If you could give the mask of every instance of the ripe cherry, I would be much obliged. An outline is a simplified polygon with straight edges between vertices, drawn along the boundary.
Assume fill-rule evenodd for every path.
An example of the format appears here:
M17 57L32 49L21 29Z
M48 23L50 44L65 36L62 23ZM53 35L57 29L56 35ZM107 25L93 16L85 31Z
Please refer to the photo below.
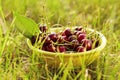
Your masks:
M81 43L82 40L86 38L86 35L84 34L79 34L77 40Z
M46 46L42 46L42 50L46 51L46 49L47 51Z
M40 25L39 28L41 32L46 32L47 30L47 26L45 25Z
M81 33L82 34L84 33L82 31L77 31L75 35L78 37Z
M36 36L32 36L31 39L31 43L34 44L36 40Z
M58 35L56 33L52 33L48 35L50 39L54 42L56 42L58 38Z
M62 38L63 42L64 42L68 41L68 37L66 36L62 36Z
M92 41L88 39L84 39L80 42L82 43L84 47L86 47L87 50L91 50L92 48Z
M95 47L93 48L98 47L99 43L99 40L95 38L92 39L93 47Z
M46 50L51 52L55 52L56 50L56 49L53 44L48 44L50 45L46 46Z
M67 37L71 36L72 34L70 29L69 28L65 30L64 33Z
M66 50L65 46L57 46L57 51L60 52L65 52Z
M43 41L43 46L46 46L52 43L49 37L47 36L45 37L43 37L41 41L42 43Z
M72 35L68 37L68 41L70 41L71 43L71 41L76 39L76 36L74 35Z
M71 43L71 45L72 43L71 48L74 49L79 46L79 41L77 40L72 40Z
M78 52L82 52L86 51L85 47L82 46L78 46L76 50Z

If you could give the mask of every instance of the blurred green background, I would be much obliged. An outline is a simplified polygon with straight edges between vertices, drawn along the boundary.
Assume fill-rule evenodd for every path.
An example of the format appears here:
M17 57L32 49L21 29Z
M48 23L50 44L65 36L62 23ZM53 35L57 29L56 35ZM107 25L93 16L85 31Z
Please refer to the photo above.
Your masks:
M64 79L75 80L79 79L80 80L120 80L120 1L118 0L0 0L0 53L0 80L59 80ZM69 68L64 68L64 70L58 69L60 70L48 69L44 63L40 62L40 60L36 58L36 59L35 60L33 56L26 43L26 38L17 31L14 25L14 23L12 23L13 19L13 15L12 13L13 11L17 12L20 14L30 18L34 20L37 24L41 23L42 19L44 18L51 28L53 24L61 24L65 26L69 23L73 26L77 25L81 25L85 27L89 27L97 30L105 35L107 39L107 45L103 52L102 51L101 56L97 63L97 66L94 70L94 65L87 67L82 68L82 72L80 69L74 71L74 70L69 73ZM88 69L88 73L89 77L88 75L87 79L84 73ZM7 34L3 35L5 31L6 33ZM36 62L32 61L34 59ZM43 66L39 68L38 66ZM56 74L58 73L56 72L60 73L62 74ZM61 72L58 71L61 70ZM42 65L39 64L44 64ZM64 74L61 73L66 73ZM81 79L78 78L80 77Z

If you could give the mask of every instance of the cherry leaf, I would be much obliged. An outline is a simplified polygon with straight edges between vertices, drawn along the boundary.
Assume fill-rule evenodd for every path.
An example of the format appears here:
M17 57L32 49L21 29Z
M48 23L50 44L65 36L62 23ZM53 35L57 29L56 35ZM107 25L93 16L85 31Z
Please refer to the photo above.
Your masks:
M35 21L29 18L23 16L15 12L14 13L15 21L16 27L23 35L29 38L30 38L35 35L38 35L40 32L38 25L35 23Z

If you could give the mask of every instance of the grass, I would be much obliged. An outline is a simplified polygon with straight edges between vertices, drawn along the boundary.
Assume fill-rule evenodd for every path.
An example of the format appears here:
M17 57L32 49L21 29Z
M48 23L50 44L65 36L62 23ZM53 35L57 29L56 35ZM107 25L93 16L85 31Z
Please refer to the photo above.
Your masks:
M66 1L58 0L6 0L0 0L0 80L102 80L119 80L120 78L120 55L119 57L120 51L120 35L119 37L120 31L120 4L119 0L74 0L76 1L70 0L64 0ZM64 65L60 67L57 69L47 67L47 66L36 54L32 54L32 52L28 47L26 43L26 38L16 30L14 23L14 20L12 16L12 11L16 11L23 15L24 15L31 18L37 22L39 24L42 20L40 19L44 18L47 23L50 27L55 24L60 23L58 24L66 25L70 24L71 26L76 25L80 25L92 28L97 30L101 32L106 36L107 40L107 45L104 50L103 50L99 59L89 66L84 65L80 68L75 68L70 65Z

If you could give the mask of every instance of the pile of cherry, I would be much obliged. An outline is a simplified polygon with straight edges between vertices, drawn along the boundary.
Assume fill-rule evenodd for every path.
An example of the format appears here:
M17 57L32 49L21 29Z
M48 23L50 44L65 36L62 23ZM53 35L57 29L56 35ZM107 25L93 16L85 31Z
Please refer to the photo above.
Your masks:
M68 28L63 31L57 33L55 32L51 33L47 33L47 27L43 25L39 27L39 28L42 33L39 35L38 39L37 41L36 38L34 35L31 39L31 42L34 44L36 40L37 42L39 41L43 44L40 45L42 45L41 49L45 51L56 52L71 52L69 51L81 52L88 51L97 47L98 47L99 41L97 40L96 42L95 38L89 38L86 30L82 27L76 27L76 28L72 30L73 29Z

